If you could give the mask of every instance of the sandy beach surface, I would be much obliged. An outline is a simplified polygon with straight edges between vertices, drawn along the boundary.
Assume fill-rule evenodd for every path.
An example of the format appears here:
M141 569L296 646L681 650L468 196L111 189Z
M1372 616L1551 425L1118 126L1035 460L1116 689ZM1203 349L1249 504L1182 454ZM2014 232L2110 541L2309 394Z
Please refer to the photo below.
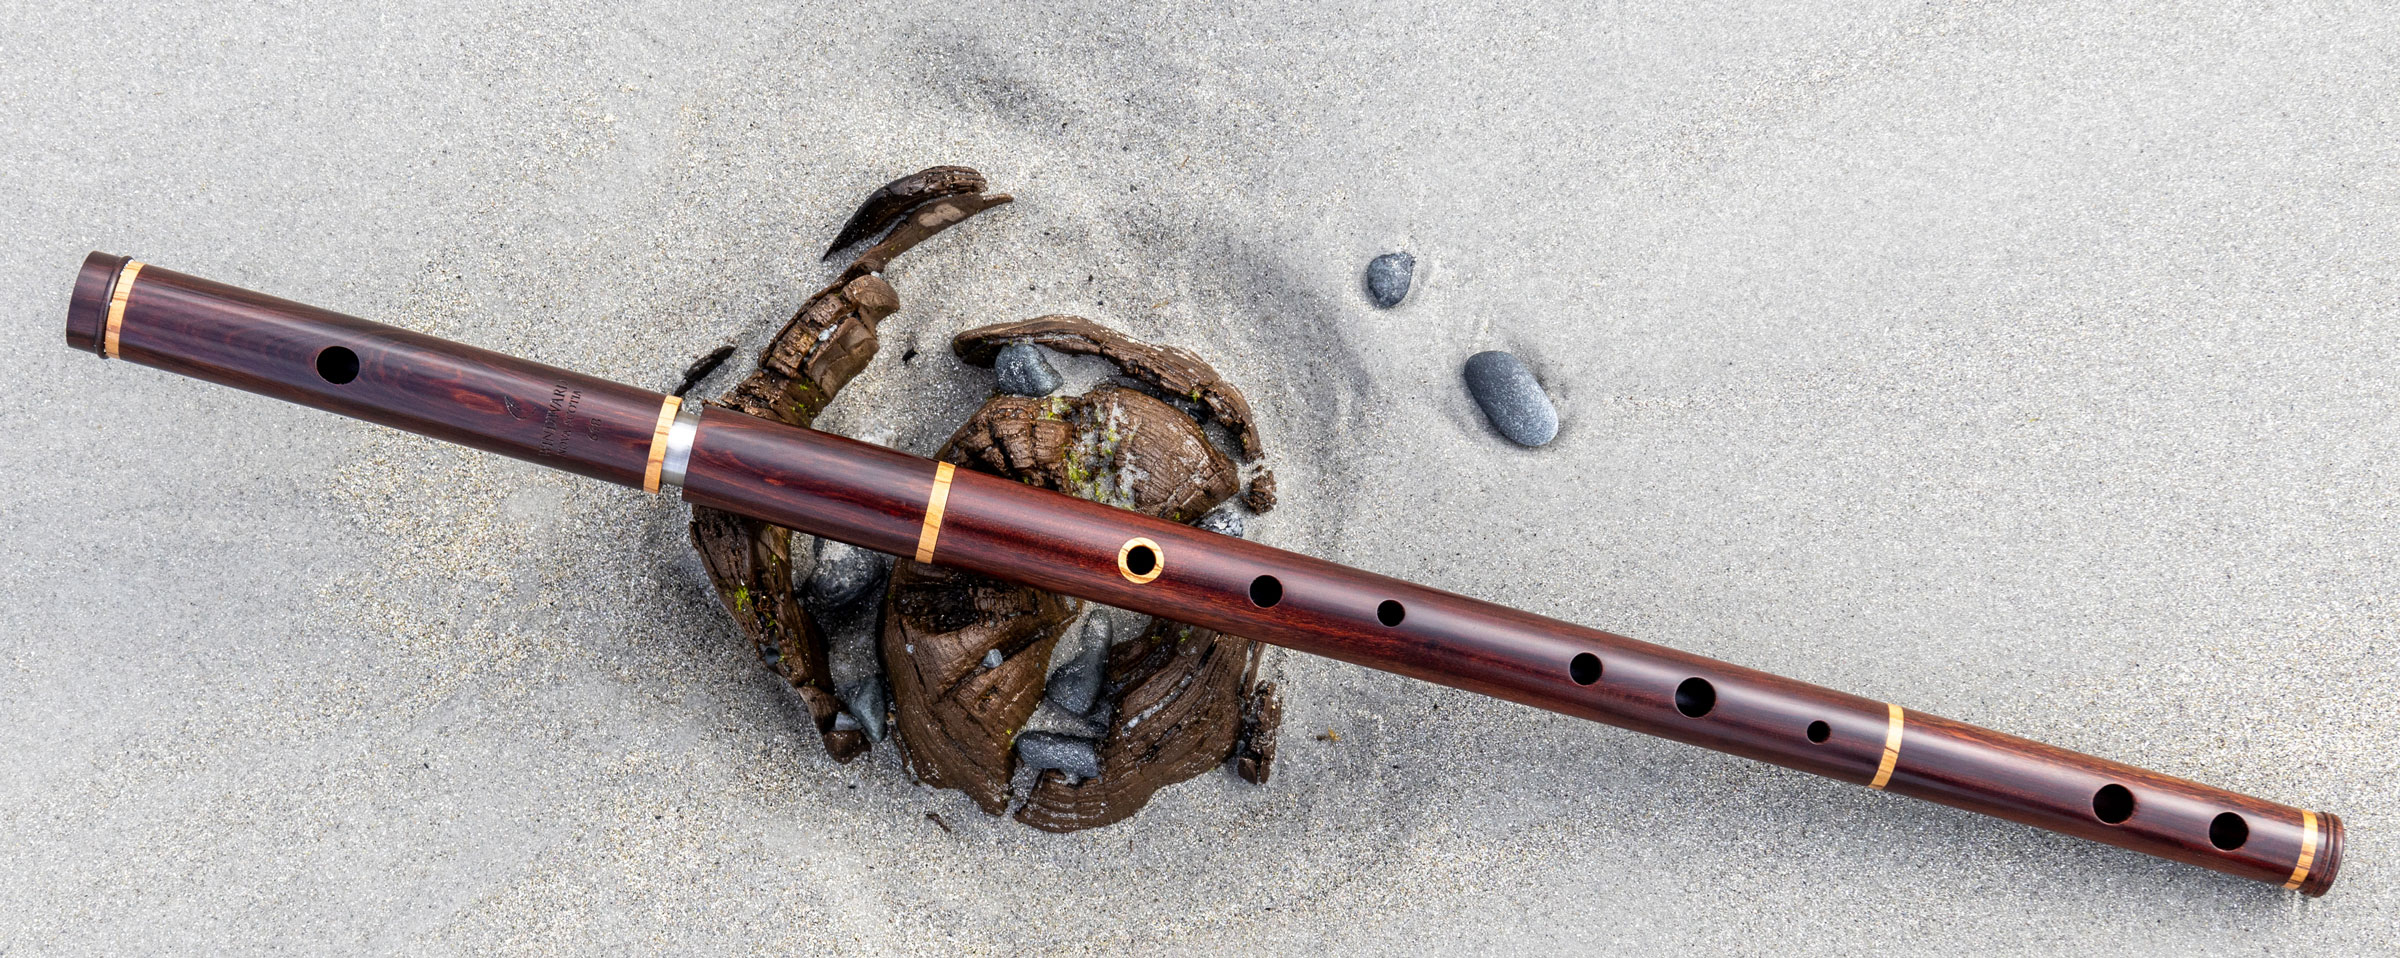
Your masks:
M1303 4L1143 13L1050 0L954 5L19 3L0 19L0 375L7 493L0 537L0 954L1154 954L2357 955L2400 950L2400 564L2400 386L2400 18L2390 6L1961 2ZM657 389L718 344L759 345L832 270L815 256L868 189L935 163L973 164L1019 199L901 260L883 354L822 423L929 453L992 385L946 349L959 328L1067 311L1199 351L1251 394L1286 503L1253 525L1263 541L2343 817L2350 835L2341 883L2319 900L2083 841L1293 653L1273 653L1288 712L1272 784L1204 774L1120 826L1055 837L911 783L888 745L837 766L708 592L675 503L69 350L59 337L75 267L92 248ZM1529 451L1495 435L1460 384L1460 364L1485 348L1524 356L1562 412L1559 439ZM1390 249L1418 257L1417 289L1395 310L1368 304L1360 270Z

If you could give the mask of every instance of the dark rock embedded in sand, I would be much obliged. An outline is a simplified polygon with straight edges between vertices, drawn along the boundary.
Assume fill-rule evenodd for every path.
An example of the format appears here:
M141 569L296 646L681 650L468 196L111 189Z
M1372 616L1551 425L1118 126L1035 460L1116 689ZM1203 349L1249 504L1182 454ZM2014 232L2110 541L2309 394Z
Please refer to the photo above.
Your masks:
M1365 273L1365 285L1371 301L1379 308L1391 308L1399 304L1408 294L1412 283L1414 260L1410 254L1403 252L1393 252L1378 256L1369 263Z
M879 742L885 739L887 732L886 712L888 707L886 694L881 676L877 676L852 686L846 694L840 694L846 710L836 720L847 719L862 730L870 741Z
M1027 397L1045 397L1058 389L1063 383L1062 378L1042 354L1040 347L1027 343L1014 343L1001 349L994 363L1000 392Z
M1077 716L1085 716L1091 712L1104 676L1111 631L1106 618L1095 614L1089 619L1084 631L1083 646L1073 658L1048 677L1045 692L1047 699L1062 710Z
M1557 413L1538 380L1522 360L1507 352L1487 351L1470 357L1463 370L1463 376L1472 395L1494 427L1510 440L1529 447L1541 446L1555 438L1559 424Z
M1093 743L1087 740L1043 732L1025 732L1016 737L1015 745L1016 753L1022 765L1037 770L1056 769L1080 779L1096 778L1100 772L1099 757Z
M888 561L882 554L833 540L821 539L817 547L815 567L808 580L808 597L813 608L821 613L845 609L864 597L883 581Z

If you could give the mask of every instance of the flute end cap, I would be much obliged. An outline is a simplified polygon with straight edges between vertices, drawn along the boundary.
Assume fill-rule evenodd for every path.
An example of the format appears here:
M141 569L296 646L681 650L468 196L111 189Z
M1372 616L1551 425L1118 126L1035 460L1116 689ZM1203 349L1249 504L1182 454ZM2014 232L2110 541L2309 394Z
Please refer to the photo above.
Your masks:
M130 258L95 251L87 255L78 274L70 301L65 331L67 344L72 348L104 356L103 340L110 295L116 279Z
M2320 897L2327 893L2337 877L2344 848L2345 827L2339 817L2329 812L2318 812L2324 837L2312 868L2297 890L2308 897Z

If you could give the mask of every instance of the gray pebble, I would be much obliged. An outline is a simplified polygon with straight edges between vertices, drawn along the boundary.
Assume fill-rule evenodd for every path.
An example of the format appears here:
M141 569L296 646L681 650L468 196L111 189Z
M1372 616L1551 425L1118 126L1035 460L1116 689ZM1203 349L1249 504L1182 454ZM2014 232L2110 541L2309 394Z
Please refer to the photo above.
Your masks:
M848 608L873 591L883 580L887 561L884 554L828 539L820 539L816 553L816 563L808 583L808 598L813 609L821 613Z
M1100 641L1093 641L1088 629L1084 646L1074 658L1051 674L1047 680L1045 694L1049 701L1068 713L1082 717L1090 712L1102 681L1108 645L1104 633Z
M1245 532L1245 521L1240 509L1229 505L1225 505L1211 511L1197 521L1196 528L1238 538L1244 537Z
M1473 355L1465 364L1463 374L1469 390L1493 426L1510 440L1529 447L1545 445L1555 437L1559 426L1557 412L1531 370L1515 355L1500 351L1487 351Z
M1100 772L1099 758L1093 743L1088 740L1043 732L1026 732L1016 736L1015 747L1019 760L1025 766L1036 770L1057 769L1079 779L1096 778Z
M995 369L998 375L998 388L1003 392L1019 396L1034 397L1047 396L1061 387L1063 379L1042 354L1040 348L1030 343L1013 343L1001 349L995 361Z
M1410 253L1394 252L1378 256L1369 263L1365 273L1365 286L1371 301L1379 308L1391 308L1399 304L1408 294L1412 283L1414 261Z
M987 651L982 660L982 667L988 669L996 668L1003 663L1003 656L999 649L995 648Z
M845 705L845 711L836 717L837 727L844 718L851 719L854 724L865 732L868 739L875 742L883 741L887 733L886 714L887 710L886 695L883 682L878 678L860 683L846 694L839 695Z

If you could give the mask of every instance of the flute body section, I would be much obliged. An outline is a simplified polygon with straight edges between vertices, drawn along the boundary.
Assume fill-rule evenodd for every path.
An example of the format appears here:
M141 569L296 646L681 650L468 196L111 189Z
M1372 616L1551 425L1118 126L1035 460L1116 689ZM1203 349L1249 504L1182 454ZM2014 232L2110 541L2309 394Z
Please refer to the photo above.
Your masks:
M1031 487L865 443L716 409L682 408L673 398L95 254L80 276L68 326L71 345L652 491L680 487L685 500L876 550L916 558L1910 796L1918 797L2318 895L2335 880L2343 844L2339 819L1545 617Z
M646 390L257 293L114 256L94 253L85 261L70 308L66 340L73 347L615 483L643 486L664 397Z
M703 417L686 498L804 531L934 562L1904 795L1921 798L2316 894L2330 887L2341 838L2338 819L1641 641L968 471L943 471L941 464L837 436L712 410ZM749 454L738 461L711 454L712 433L731 420Z

